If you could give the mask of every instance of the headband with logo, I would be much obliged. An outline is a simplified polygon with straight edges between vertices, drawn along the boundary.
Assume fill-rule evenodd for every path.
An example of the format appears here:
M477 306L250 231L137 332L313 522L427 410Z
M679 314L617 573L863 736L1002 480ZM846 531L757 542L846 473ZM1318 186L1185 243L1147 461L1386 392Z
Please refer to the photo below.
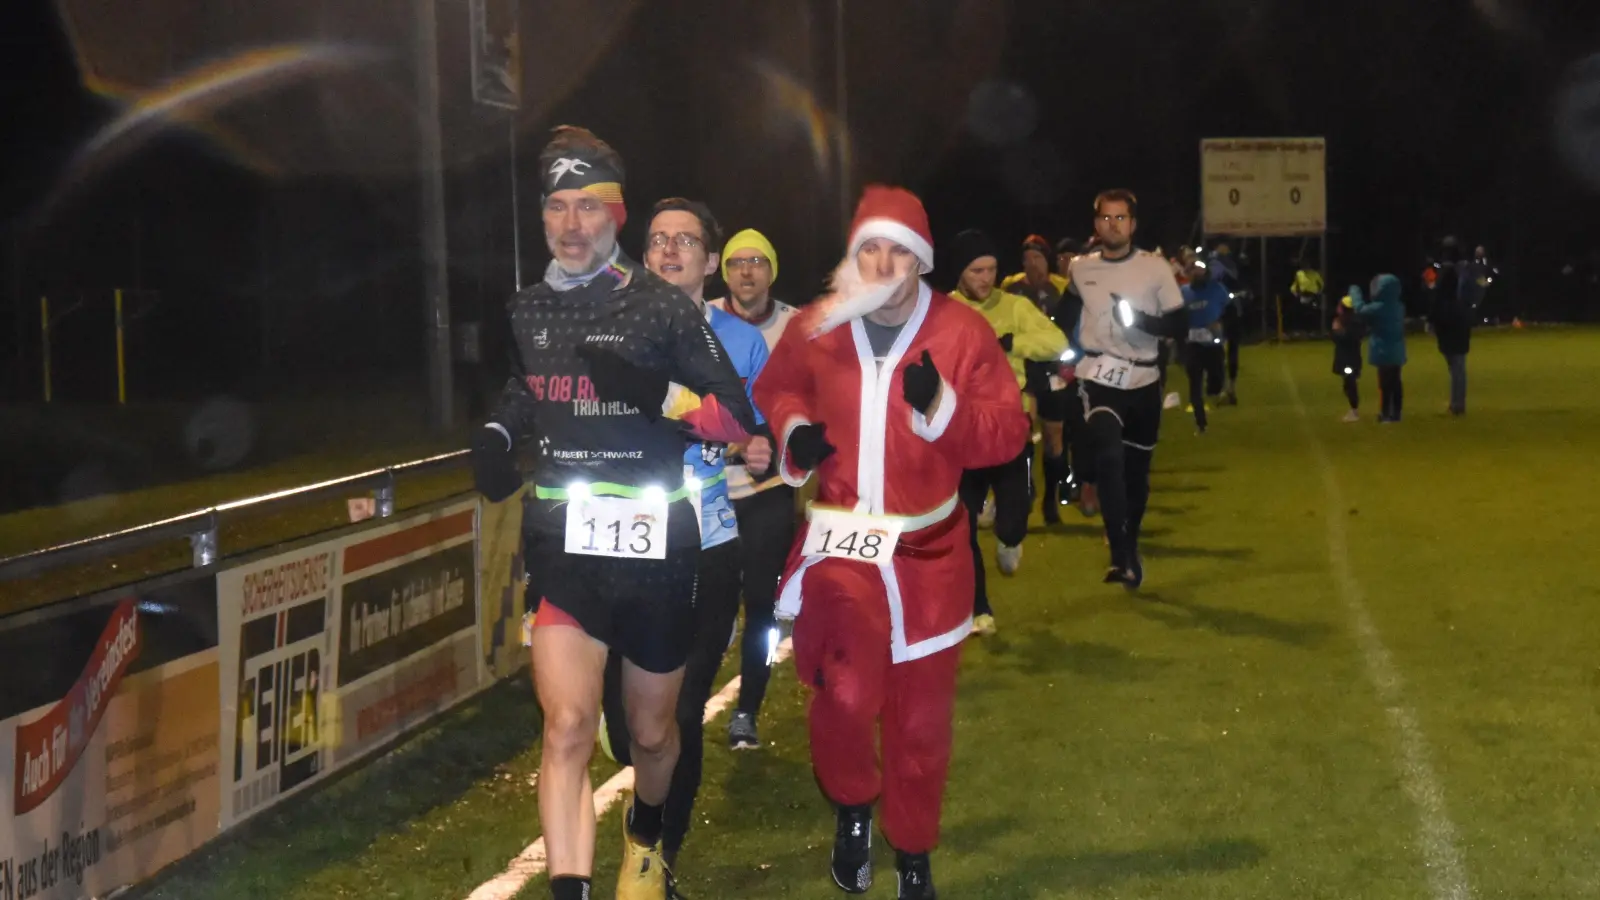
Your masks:
M622 175L614 170L595 154L578 149L554 160L543 174L543 193L547 197L557 191L576 189L591 193L604 203L620 229L626 221L626 210L622 193L623 181Z

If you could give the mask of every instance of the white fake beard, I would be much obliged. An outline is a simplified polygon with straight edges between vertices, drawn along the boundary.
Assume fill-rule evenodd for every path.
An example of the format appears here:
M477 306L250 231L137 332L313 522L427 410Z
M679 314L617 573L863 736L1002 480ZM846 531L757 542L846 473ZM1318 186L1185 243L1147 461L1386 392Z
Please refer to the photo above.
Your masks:
M839 326L870 314L886 305L905 285L905 279L883 284L866 284L861 277L854 257L847 257L835 270L829 281L829 292L817 301L816 305L822 314L822 318L810 335L813 339L825 335ZM910 273L906 279L919 277Z

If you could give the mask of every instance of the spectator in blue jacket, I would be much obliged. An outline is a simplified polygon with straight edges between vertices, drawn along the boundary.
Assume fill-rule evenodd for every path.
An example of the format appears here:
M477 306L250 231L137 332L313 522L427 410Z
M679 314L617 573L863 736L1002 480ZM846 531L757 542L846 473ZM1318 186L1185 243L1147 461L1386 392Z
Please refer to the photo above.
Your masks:
M1359 301L1355 308L1357 314L1369 326L1368 362L1378 370L1381 405L1379 423L1400 421L1403 403L1402 368L1407 360L1405 333L1405 309L1402 302L1400 280L1392 274L1380 274L1373 279L1370 288L1371 299Z
M1205 434L1208 425L1205 398L1208 393L1214 396L1222 392L1224 354L1222 316L1230 300L1230 291L1220 279L1213 277L1206 262L1197 260L1189 267L1187 284L1181 289L1189 316L1189 329L1184 348L1184 362L1189 384L1189 401L1199 434ZM1209 379L1211 391L1204 390Z

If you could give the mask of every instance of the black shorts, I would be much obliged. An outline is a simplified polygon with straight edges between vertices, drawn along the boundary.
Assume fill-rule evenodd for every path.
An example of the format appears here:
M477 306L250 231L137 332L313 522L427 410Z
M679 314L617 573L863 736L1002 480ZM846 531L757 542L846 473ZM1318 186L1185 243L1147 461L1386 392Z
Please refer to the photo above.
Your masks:
M1041 420L1049 422L1061 422L1065 420L1068 414L1068 407L1078 399L1070 388L1057 391L1047 390L1036 392L1035 396L1038 415Z
M1102 415L1108 410L1120 423L1123 444L1140 449L1153 450L1158 441L1163 398L1159 381L1140 388L1129 390L1114 388L1094 382L1078 382L1086 420L1092 415Z
M529 543L530 590L540 605L549 604L572 619L585 632L643 670L663 675L684 666L693 646L696 625L697 573L700 551L697 545L668 550L665 560L615 559L565 553L559 539L541 535Z

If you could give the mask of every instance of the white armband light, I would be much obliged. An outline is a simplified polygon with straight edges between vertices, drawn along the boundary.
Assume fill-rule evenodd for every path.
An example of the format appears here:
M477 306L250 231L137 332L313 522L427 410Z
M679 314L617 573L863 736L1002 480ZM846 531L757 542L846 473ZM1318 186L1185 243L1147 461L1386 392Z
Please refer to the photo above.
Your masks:
M1134 326L1135 316L1134 310L1130 301L1124 298L1117 298L1115 301L1115 312L1118 320L1124 328L1128 328Z

